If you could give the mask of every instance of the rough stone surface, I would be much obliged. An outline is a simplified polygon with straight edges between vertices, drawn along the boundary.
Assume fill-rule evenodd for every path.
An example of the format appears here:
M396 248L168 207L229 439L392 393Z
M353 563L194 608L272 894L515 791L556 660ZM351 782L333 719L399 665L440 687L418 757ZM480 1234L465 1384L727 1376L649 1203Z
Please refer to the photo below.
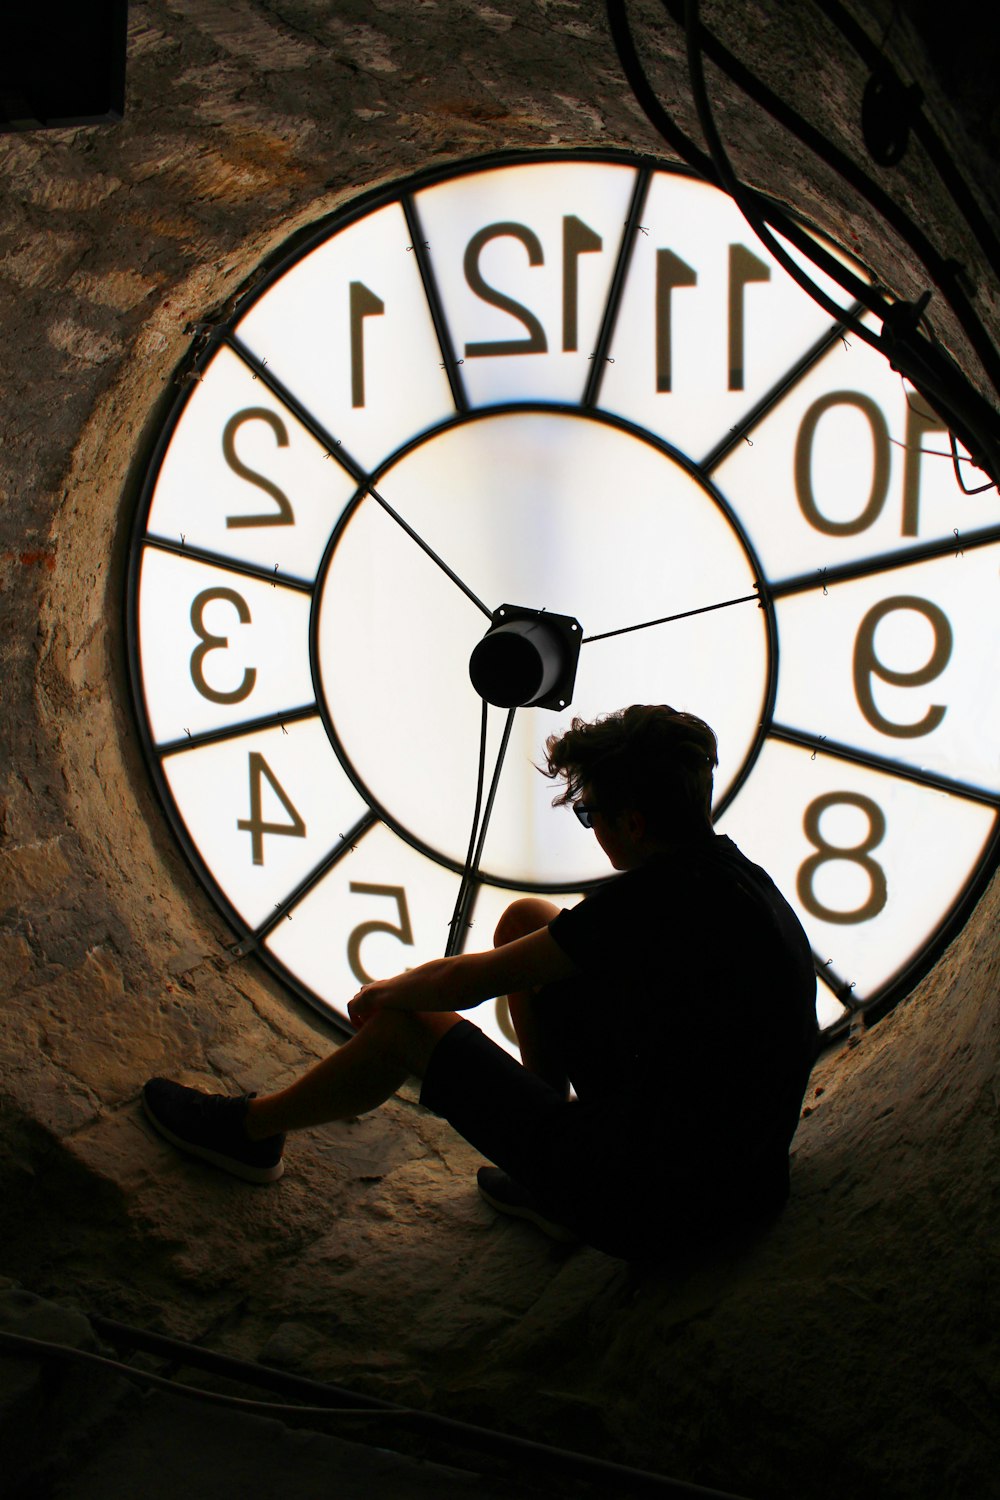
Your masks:
M820 1064L796 1145L794 1203L766 1239L728 1247L708 1265L632 1269L589 1250L557 1251L518 1224L497 1224L471 1190L475 1156L406 1091L376 1116L303 1135L280 1185L253 1190L177 1158L141 1121L136 1086L153 1071L238 1090L280 1085L331 1045L329 1033L251 960L232 961L226 927L194 880L155 801L131 716L122 623L124 563L143 464L171 400L190 322L211 319L290 235L370 186L419 168L510 146L619 145L662 154L660 143L623 84L600 7L567 0L341 0L135 0L130 9L128 113L122 125L0 137L0 586L0 1269L36 1292L320 1377L753 1496L981 1497L997 1492L1000 1380L992 1306L998 1273L998 891L995 886L920 990L882 1024ZM863 162L855 121L864 71L818 8L771 3L706 6L706 21L780 93ZM926 284L911 255L841 183L709 69L709 86L738 169L848 242L900 293ZM919 85L996 225L997 111L987 48L957 67L927 7L886 4L855 8L873 37L892 23L890 53ZM916 151L893 176L870 169L968 269L995 339L1000 316L995 285L926 160ZM679 31L650 0L631 8L662 99L696 137ZM938 335L983 390L985 377L939 298L933 309Z

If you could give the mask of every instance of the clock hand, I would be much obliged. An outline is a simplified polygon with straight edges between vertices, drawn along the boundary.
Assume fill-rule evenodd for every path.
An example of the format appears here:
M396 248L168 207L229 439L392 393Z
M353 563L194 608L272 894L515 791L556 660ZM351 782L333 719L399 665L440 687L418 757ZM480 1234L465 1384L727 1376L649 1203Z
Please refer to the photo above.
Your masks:
M471 589L444 561L430 546L399 514L371 484L365 490L427 555L466 595L486 617L492 619L492 611L474 593Z
M258 358L231 329L223 328L218 334L251 370L256 378L262 381L324 447L328 457L332 457L356 479L365 494L369 494L401 527L487 617L491 619L491 612L464 582L378 492L370 482L363 467L303 404L268 366L266 361Z
M488 703L484 698L481 726L479 769L476 804L468 852L457 899L449 927L449 934L445 956L451 956L459 951L471 897L473 882L479 866L501 772L511 733L516 706L509 709L481 824L479 818L484 778Z
M761 606L763 601L758 593L755 593L684 611L668 616L584 637L580 644L584 644L647 628L744 603L753 602Z

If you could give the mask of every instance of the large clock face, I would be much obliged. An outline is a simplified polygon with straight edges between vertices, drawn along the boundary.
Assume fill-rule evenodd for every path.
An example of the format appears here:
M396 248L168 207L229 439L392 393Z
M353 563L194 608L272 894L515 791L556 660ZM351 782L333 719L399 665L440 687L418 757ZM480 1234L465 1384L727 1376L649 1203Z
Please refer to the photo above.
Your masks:
M798 912L815 949L819 1023L835 1030L853 1010L887 1003L921 971L963 911L994 855L1000 787L997 600L1000 534L996 495L963 495L939 421L873 349L839 327L771 260L725 195L680 173L617 157L544 156L475 164L396 185L335 218L267 277L203 346L147 476L132 555L129 628L137 706L157 784L182 841L239 937L314 1003L340 1019L358 985L460 946L486 947L505 903L527 891L570 905L610 871L592 835L551 802L554 787L537 773L546 738L569 724L636 702L667 702L708 719L720 738L715 824L769 870ZM570 618L581 637L575 683L561 706L487 710L470 682L469 659L502 606ZM481 775L490 814L471 884L462 882ZM492 1001L474 1018L501 1040L510 1022Z

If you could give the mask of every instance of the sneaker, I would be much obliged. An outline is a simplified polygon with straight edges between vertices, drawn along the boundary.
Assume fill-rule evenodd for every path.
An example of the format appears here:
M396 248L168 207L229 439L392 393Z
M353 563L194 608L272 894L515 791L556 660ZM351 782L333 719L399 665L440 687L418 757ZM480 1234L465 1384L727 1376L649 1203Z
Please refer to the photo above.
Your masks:
M484 1166L478 1169L477 1183L480 1196L498 1212L530 1222L555 1241L567 1244L578 1244L581 1238L573 1229L555 1219L505 1172L493 1166Z
M256 1142L247 1136L244 1123L251 1094L235 1098L202 1092L163 1078L153 1078L143 1087L142 1100L145 1114L158 1132L175 1147L191 1155L204 1159L246 1181L262 1183L279 1179L284 1169L282 1158L285 1135L277 1134Z

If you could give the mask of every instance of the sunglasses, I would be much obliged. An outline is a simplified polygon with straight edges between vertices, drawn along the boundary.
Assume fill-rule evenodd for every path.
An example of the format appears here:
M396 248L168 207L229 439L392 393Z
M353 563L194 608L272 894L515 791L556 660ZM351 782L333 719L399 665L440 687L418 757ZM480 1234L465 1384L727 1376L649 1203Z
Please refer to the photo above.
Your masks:
M596 805L577 801L572 804L573 811L581 825L585 828L589 829L593 827L593 817L599 814L600 810Z

